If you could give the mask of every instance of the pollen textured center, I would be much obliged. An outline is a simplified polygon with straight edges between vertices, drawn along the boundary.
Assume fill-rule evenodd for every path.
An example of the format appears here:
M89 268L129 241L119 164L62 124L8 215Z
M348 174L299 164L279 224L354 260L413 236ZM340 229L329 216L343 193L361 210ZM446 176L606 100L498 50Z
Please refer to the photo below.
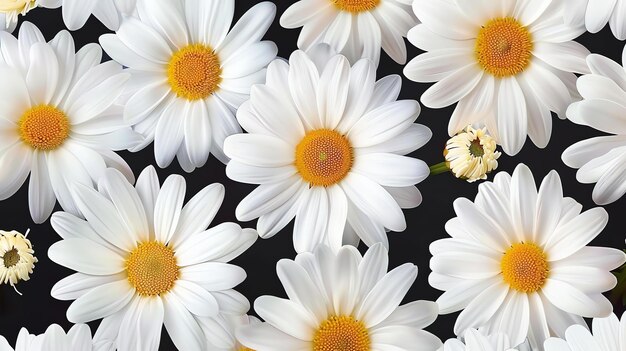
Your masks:
M179 277L179 270L174 252L167 246L159 242L153 241L141 243L131 252L126 261L126 270L129 281L141 296L154 296L161 295L170 291Z
M529 65L532 55L533 44L531 35L527 28L523 26L515 19L510 17L493 19L484 26L480 30L475 43L475 52L479 65L486 71L496 77L500 78L505 77L514 76L524 71Z
M17 249L13 248L5 253L3 257L4 267L9 268L15 266L20 260L20 256Z
M313 351L370 351L370 339L368 331L364 324L350 316L333 316L323 322L315 333L313 341Z
M173 55L169 62L167 69L168 82L174 92L180 97L192 101L206 98L218 90L221 79L221 64L218 56L213 49L207 46L199 44L193 44L181 49Z
M332 2L338 10L354 13L358 13L373 10L380 4L381 0L330 0L331 4Z
M549 275L549 266L545 252L540 247L533 243L519 243L511 246L504 254L501 261L501 267L503 279L512 288L520 292L529 293L535 292L541 289Z
M353 163L353 150L347 138L339 133L335 131L327 129L320 129L308 132L296 147L296 153L295 162L297 170L303 179L314 186L330 186L340 181L347 175L351 168Z
M68 119L64 113L57 108L47 105L41 105L29 109L22 115L18 121L18 132L20 137L23 142L36 149L46 151L53 150L62 145L69 136L70 132L70 124Z

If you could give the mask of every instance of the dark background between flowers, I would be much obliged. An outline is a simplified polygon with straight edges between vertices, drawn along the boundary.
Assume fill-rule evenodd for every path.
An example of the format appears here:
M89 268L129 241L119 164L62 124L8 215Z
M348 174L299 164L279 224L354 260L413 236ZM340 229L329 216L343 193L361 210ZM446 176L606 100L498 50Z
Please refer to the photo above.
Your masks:
M0 202L0 229L24 231L31 228L30 237L39 260L30 281L19 283L20 296L8 285L0 286L0 333L13 345L20 328L25 327L33 334L43 333L49 324L56 323L68 330L71 326L65 313L71 301L57 301L49 295L54 283L74 272L51 262L47 256L48 247L61 238L53 231L48 221L41 225L33 224L28 214L27 181L19 192L7 200ZM418 208L405 211L408 228L404 233L390 233L390 264L392 268L408 261L419 266L418 278L406 297L405 302L421 299L434 300L442 293L428 285L430 254L428 248L432 241L448 236L444 229L445 222L454 216L452 204L457 197L475 198L478 183L471 184L458 180L448 173L426 179L418 186L423 195L423 203ZM573 143L599 134L599 132L553 117L554 126L551 140L547 148L539 149L528 140L523 150L513 158L503 154L498 171L512 172L517 164L524 163L530 167L538 184L550 170L556 169L561 176L565 196L571 196L584 205L585 210L596 206L591 199L592 185L579 184L575 178L576 170L568 168L561 160L561 153ZM252 302L259 296L267 294L285 297L284 292L275 272L275 263L282 258L295 258L292 242L293 222L273 238L266 240L259 239L250 249L232 262L246 269L248 277L237 289ZM216 182L224 184L226 188L225 201L212 225L228 221L236 221L234 214L236 206L254 187L229 180L225 175L224 166L212 156L206 165L190 174L184 173L175 160L169 168L157 170L162 182L169 174L183 174L187 182L187 199L207 185ZM431 165L442 161L442 149L448 137L447 126L453 107L438 110L423 108L417 122L427 126L434 132L431 142L410 155L423 160ZM607 227L591 244L623 249L626 236L626 197L606 207L610 217ZM287 30L278 25L278 18L294 1L275 1L278 15L265 38L278 44L279 56L287 58L295 50L299 30ZM608 28L594 35L588 33L577 39L592 52L607 56L621 63L621 54L624 43L615 39ZM25 17L40 28L48 41L61 30L65 29L60 10L35 9ZM109 31L92 16L83 28L72 33L77 49L89 43L97 42L100 35ZM138 153L121 152L137 176L147 165L155 164L152 145ZM441 316L427 329L443 340L454 336L452 330L457 314ZM414 83L403 77L402 99L418 99L429 85ZM378 73L378 78L392 74L402 74L402 68L383 53ZM235 21L248 9L261 0L236 0ZM164 329L160 350L176 350ZM407 42L410 59L421 52ZM94 322L89 324L94 334L99 322ZM244 227L255 227L255 223L239 223ZM615 311L621 315L621 305Z

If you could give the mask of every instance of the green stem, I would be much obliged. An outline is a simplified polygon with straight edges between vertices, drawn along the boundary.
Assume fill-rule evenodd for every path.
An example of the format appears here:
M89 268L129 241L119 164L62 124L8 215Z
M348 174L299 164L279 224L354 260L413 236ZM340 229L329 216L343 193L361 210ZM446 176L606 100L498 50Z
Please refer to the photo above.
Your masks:
M429 167L430 169L430 174L432 175L436 175L444 173L451 171L450 170L446 162L442 162L437 164L436 164Z

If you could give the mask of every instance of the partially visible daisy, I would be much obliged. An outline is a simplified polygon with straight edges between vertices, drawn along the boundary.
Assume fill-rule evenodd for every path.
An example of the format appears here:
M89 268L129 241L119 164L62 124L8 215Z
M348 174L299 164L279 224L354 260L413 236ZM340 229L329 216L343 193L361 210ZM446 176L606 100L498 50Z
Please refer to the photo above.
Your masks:
M140 174L135 189L117 170L108 169L98 183L99 192L89 187L77 185L73 194L86 221L65 212L57 212L52 216L51 225L64 239L52 245L48 253L51 260L78 272L58 282L52 289L52 296L61 300L74 300L67 312L67 319L74 323L84 323L103 318L94 338L97 342L116 340L119 351L157 350L163 325L179 350L206 350L206 337L198 319L218 316L234 309L246 311L249 307L247 300L231 289L246 279L245 271L239 267L226 263L240 254L254 243L258 235L254 230L244 229L234 223L224 223L207 230L224 198L224 187L220 184L209 185L194 196L183 206L186 189L185 179L178 175L168 176L161 188L155 169L150 166Z
M432 286L445 292L437 301L443 314L462 310L456 321L454 332L458 335L468 328L480 328L487 334L503 333L510 337L511 345L521 344L527 337L534 350L539 348L549 336L563 336L566 328L574 323L584 325L583 317L606 317L612 312L612 305L601 293L612 289L617 283L611 271L626 262L626 255L618 249L585 246L603 230L609 218L604 208L593 208L581 214L582 206L570 198L564 198L559 175L553 171L546 176L538 191L531 171L523 164L517 167L512 176L504 172L498 173L493 182L481 183L475 202L462 198L453 202L457 216L446 223L446 230L451 237L433 242L429 247L433 257L430 262L432 272L428 280Z
M626 0L568 0L564 12L566 22L573 25L585 25L588 31L592 33L597 33L609 23L614 36L620 40L626 40Z
M121 22L121 15L131 15L135 8L137 0L38 0L40 6L47 8L57 8L61 7L63 19L68 29L73 31L82 28L92 14L110 30L117 30Z
M563 339L551 338L545 341L544 347L546 351L584 351L588 350L599 351L617 351L626 350L626 318L622 315L621 321L617 318L615 314L612 314L605 318L594 318L592 324L593 335L586 326L578 325L574 325L568 328Z
M463 333L463 341L458 339L450 339L446 341L440 351L516 351L511 344L507 335L501 334L486 336L477 330L470 328Z
M25 281L29 280L35 265L38 261L34 255L34 251L31 242L27 238L28 230L25 235L15 231L5 232L7 231L0 231L0 284L10 284L17 292L16 284L20 281Z
M411 29L407 37L415 46L427 52L420 55L407 64L403 72L409 79L420 82L437 82L422 95L421 100L424 105L433 108L442 108L459 102L449 122L448 131L451 136L471 124L483 122L506 153L510 155L517 154L523 146L528 135L537 146L543 148L548 144L552 129L551 110L564 119L567 106L578 97L575 89L576 73L587 73L588 69L584 58L590 53L585 47L572 40L584 32L584 28L565 25L562 14L561 1L541 0L481 1L453 0L446 1L414 0L413 9L422 23Z
M295 217L293 240L296 252L312 251L318 244L324 243L337 250L345 243L356 245L362 239L369 247L379 241L388 247L387 230L402 231L407 227L402 208L414 208L421 203L421 195L415 186L429 175L428 166L422 161L405 155L424 145L432 137L428 127L414 123L420 112L419 102L411 100L396 101L402 81L398 76L388 76L376 82L376 66L369 60L360 60L352 68L344 56L328 54L332 51L327 45L320 45L308 54L302 51L293 52L288 62L277 60L269 65L267 84L253 86L250 100L243 104L236 115L247 133L227 137L224 147L226 155L232 158L225 171L232 180L260 185L237 206L236 215L241 222L259 218L257 228L262 238L272 237Z
M464 179L470 182L487 179L487 174L495 170L498 166L498 159L502 154L496 150L497 145L494 139L490 136L485 128L475 129L471 126L467 126L464 130L447 141L444 156L446 160L446 167L458 178Z
M319 246L314 253L301 253L293 260L282 259L277 265L277 273L289 298L285 299L272 296L261 296L254 302L255 310L266 322L242 327L237 335L240 342L249 349L260 351L280 351L303 350L325 351L336 350L364 351L377 350L411 350L436 351L442 344L437 337L422 329L431 324L437 318L437 304L429 301L416 301L400 305L407 292L417 277L417 266L407 263L387 272L388 258L386 249L379 244L371 247L362 257L357 249L351 246L344 246L336 254L326 246Z
M205 323L205 335L206 333L208 338L207 340L210 350L227 351L252 351L244 346L237 340L236 335L237 330L244 327L252 325L258 325L262 323L257 317L246 315L232 315L230 316L220 316L220 318L216 318L212 321L210 330L207 329Z
M596 183L592 195L595 202L601 205L609 204L621 198L626 192L626 183L624 179L626 175L626 125L623 120L626 115L626 70L617 63L603 56L592 54L587 58L592 74L580 77L577 82L578 90L583 97L582 101L572 104L567 111L567 118L575 123L591 127L605 133L614 134L607 136L600 136L581 141L571 146L564 151L562 157L565 164L574 168L579 168L576 177L580 183ZM623 61L626 62L626 47L623 54Z
M44 334L37 335L29 334L28 330L24 328L21 329L18 335L15 348L12 348L4 337L0 335L0 351L93 351L107 351L114 350L113 346L109 344L94 344L89 326L85 324L75 325L66 333L58 324L52 324L46 330Z
M272 41L261 41L274 18L276 9L271 2L261 2L245 13L231 29L235 0L204 1L194 0L140 0L137 6L138 18L128 18L116 33L103 35L100 41L105 50L111 57L129 68L133 76L131 93L124 110L125 120L134 125L134 129L146 137L146 141L134 150L139 150L154 141L154 151L157 164L161 167L167 167L176 155L182 168L188 172L204 165L210 153L225 163L229 160L223 153L224 138L232 134L240 133L241 129L235 118L235 112L240 105L249 98L251 85L265 82L266 65L276 57L277 47Z
M373 61L378 65L381 47L396 63L405 64L407 59L407 51L404 40L409 29L418 23L411 9L411 0L299 0L289 7L280 18L280 25L286 28L294 28L303 27L298 40L298 47L306 51L319 43L327 43L336 51L344 55L353 63L362 58L367 58Z
M38 0L0 0L0 31L5 31L12 32L15 28L17 24L19 15L26 15L27 12L38 6Z
M91 187L108 166L121 170L130 181L134 181L133 173L125 161L113 151L134 147L144 140L123 121L121 107L115 104L116 99L121 95L130 75L122 71L122 66L112 61L101 63L102 51L98 44L90 44L75 52L73 39L67 31L62 31L47 44L42 34L32 23L25 22L21 25L18 40L6 32L0 32L0 75L2 82L0 90L0 170L0 199L9 198L20 188L30 173L29 186L29 205L31 216L36 223L42 223L48 218L58 200L63 209L76 215L80 214L70 192L70 186L76 182Z

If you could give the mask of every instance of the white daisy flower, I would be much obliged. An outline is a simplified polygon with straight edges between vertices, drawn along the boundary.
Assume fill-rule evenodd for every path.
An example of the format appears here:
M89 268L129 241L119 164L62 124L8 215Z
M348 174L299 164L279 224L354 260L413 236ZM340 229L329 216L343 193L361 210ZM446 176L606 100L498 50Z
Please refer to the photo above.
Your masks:
M249 96L251 85L265 82L266 65L276 57L277 47L273 42L261 40L272 22L276 11L275 5L269 2L260 3L245 13L229 33L235 5L235 0L139 0L137 8L139 18L130 18L124 22L116 33L103 35L100 39L102 46L111 57L131 69L134 79L132 85L137 88L127 102L124 112L125 119L139 132L146 136L146 142L136 149L141 149L154 140L154 151L157 164L161 167L167 167L176 155L183 170L190 172L205 164L210 152L224 163L229 161L222 151L224 139L229 135L242 132L235 118L235 111Z
M588 31L592 33L597 33L609 23L614 36L620 40L626 40L626 0L568 0L564 12L566 22L573 25L585 25Z
M574 323L584 325L583 317L606 317L612 312L612 305L601 293L612 289L616 284L616 278L610 271L626 263L626 255L618 249L585 246L603 230L609 218L604 208L593 208L581 214L582 206L571 198L564 198L560 179L555 170L548 174L537 191L531 171L523 164L517 167L512 176L504 172L498 173L493 182L481 183L475 202L461 197L453 203L457 216L446 223L446 230L452 238L435 241L429 246L433 257L430 263L432 271L428 281L435 288L446 292L437 300L443 314L463 310L457 318L454 330L457 336L468 328L483 328L486 334L504 333L510 337L512 346L519 344L528 338L533 349L539 349L547 337L564 335L565 329Z
M359 351L382 350L403 350L436 351L442 344L437 337L422 329L434 322L438 313L437 304L430 301L416 301L400 305L407 292L417 277L417 267L409 262L387 272L388 258L386 249L379 244L371 247L363 257L354 246L344 246L334 254L326 245L319 246L314 253L301 253L293 260L282 259L277 265L277 273L289 298L285 299L272 296L261 296L255 302L255 310L266 322L240 328L237 335L240 342L250 349L258 351L276 351L307 350L321 351L342 350Z
M116 340L119 351L158 350L163 324L178 350L205 350L207 342L202 326L202 318L213 318L222 313L244 314L249 307L247 299L232 289L246 278L245 270L227 263L253 244L257 236L255 230L245 229L234 223L224 223L206 230L223 201L224 187L220 184L209 185L197 194L183 207L186 185L184 178L178 175L169 176L161 188L155 169L150 166L139 177L135 188L116 170L108 169L97 185L100 192L78 184L74 194L86 221L64 212L57 212L52 216L51 225L64 239L52 245L48 253L51 260L78 272L58 282L52 289L52 296L61 300L74 300L67 312L67 318L74 323L83 323L103 318L94 338L98 342Z
M32 23L25 22L21 25L18 40L8 33L0 31L0 44L2 48L0 55L0 135L0 199L9 198L21 187L30 173L29 188L29 204L31 216L36 223L42 223L50 216L57 198L63 209L76 215L80 214L70 193L70 185L77 183L92 186L108 166L121 170L130 181L135 181L132 171L125 161L113 151L131 148L144 140L123 121L121 107L113 103L121 95L130 75L122 71L122 66L112 61L101 63L102 50L97 44L89 44L75 53L74 42L68 31L62 31L47 44L42 34Z
M109 344L94 344L89 326L85 324L75 325L66 333L58 324L52 324L46 330L44 334L37 335L29 334L28 330L24 328L21 329L18 335L15 347L13 349L4 337L0 335L0 351L93 351L110 351L115 349Z
M626 70L617 63L603 56L592 54L586 58L592 74L580 77L577 82L578 90L584 99L571 105L567 111L567 118L575 123L587 126L612 135L595 137L576 143L564 151L562 158L565 164L571 167L579 169L577 173L577 180L582 183L596 183L593 192L593 200L598 204L603 205L611 203L622 197L626 191L626 183L624 179L626 175L626 123L623 118L626 114ZM623 61L626 62L626 47L623 54Z
M463 336L465 340L453 339L447 340L439 351L516 351L515 349L510 343L508 336L504 334L499 334L486 336L479 331L471 328L466 330Z
M306 51L319 43L327 43L336 51L344 55L353 63L362 58L367 58L373 61L378 65L381 47L396 63L405 64L407 59L407 51L404 38L409 30L418 23L411 9L411 0L299 0L289 7L280 18L280 25L286 28L294 28L303 27L298 40L298 47Z
M0 230L0 284L10 284L17 292L16 284L20 281L25 281L29 280L35 265L39 260L34 256L34 251L31 242L26 238L29 231L24 235L16 231L12 231L8 232Z
M576 74L589 72L584 58L590 53L586 48L572 40L584 32L584 28L565 25L562 16L562 5L560 1L544 0L510 0L504 1L482 0L475 1L459 0L442 1L414 0L413 9L422 23L411 29L407 37L415 46L427 52L416 57L405 67L404 72L409 79L420 82L437 82L421 96L422 103L431 108L443 108L459 101L448 125L450 137L470 124L483 122L508 155L516 154L523 148L527 134L538 147L543 148L548 144L552 129L551 110L564 119L567 107L577 96L575 88Z
M501 156L500 152L496 151L497 145L494 139L490 136L485 128L474 129L472 126L467 126L464 131L459 133L447 141L444 156L446 160L446 167L451 170L455 177L465 179L470 182L487 179L487 174L497 169L498 165L497 159Z
M69 30L73 31L82 28L92 14L110 30L117 30L122 20L122 15L128 15L132 14L135 8L137 0L38 0L40 6L47 8L62 8L62 14L65 24Z
M621 321L617 318L615 314L612 314L605 318L594 318L592 324L593 335L586 326L578 325L574 325L568 328L563 339L552 338L545 340L545 351L583 351L587 350L602 351L620 351L626 349L626 318L622 315Z
M362 240L369 246L381 241L388 248L386 229L403 232L407 225L401 208L414 208L421 202L421 195L414 185L429 176L428 166L420 160L404 156L422 146L431 138L431 132L427 127L413 123L420 113L419 103L412 100L396 101L401 87L401 77L391 75L375 83L376 73L374 63L362 59L351 68L345 56L335 55L327 62L330 50L326 44L315 48L310 57L302 51L293 52L289 64L280 59L269 65L267 84L253 86L250 100L242 105L237 114L240 123L248 133L229 136L223 149L232 159L225 171L232 180L260 185L237 206L236 215L241 222L259 218L257 229L262 238L272 237L295 217L294 246L297 252L311 251L322 242L337 250L344 242L356 245Z
M0 31L5 31L12 32L16 27L18 20L18 15L26 15L27 12L38 6L38 0L0 0Z

